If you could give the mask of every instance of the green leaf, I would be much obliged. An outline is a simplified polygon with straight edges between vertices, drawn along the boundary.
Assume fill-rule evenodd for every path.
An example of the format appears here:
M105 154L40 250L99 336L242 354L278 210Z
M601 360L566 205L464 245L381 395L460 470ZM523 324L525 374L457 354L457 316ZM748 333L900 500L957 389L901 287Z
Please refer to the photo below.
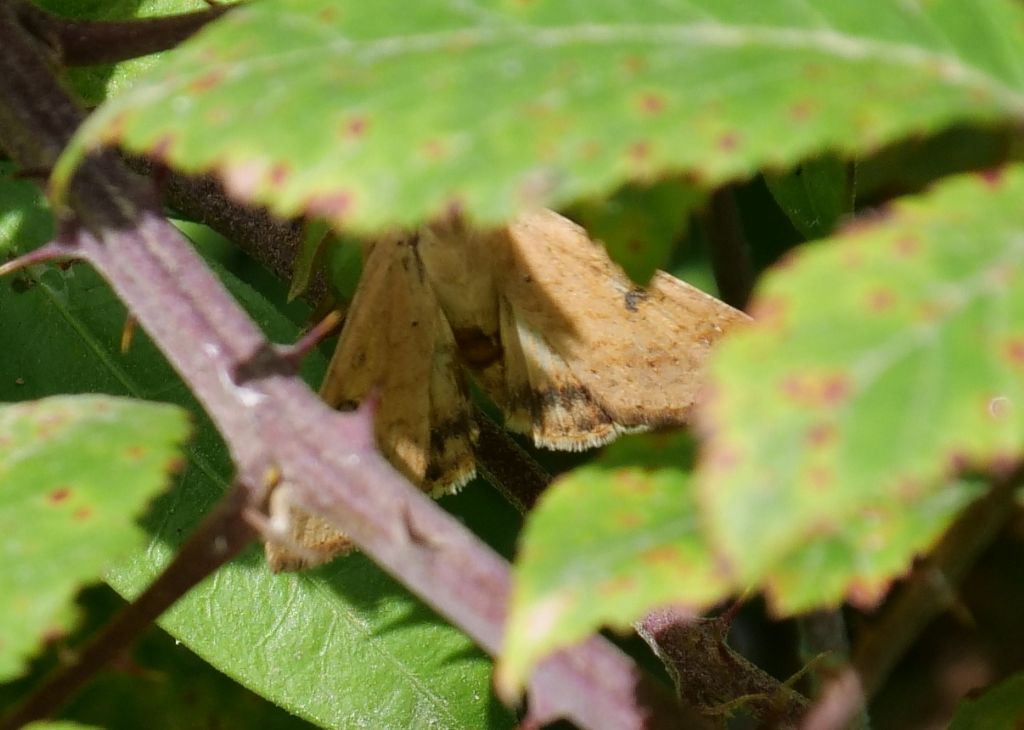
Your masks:
M4 160L0 160L0 258L11 258L34 248L44 243L54 235L54 224L52 215L37 187L23 180L16 180L12 178L15 168L13 164Z
M802 163L793 170L785 173L765 175L765 181L773 196L798 231L808 239L821 238L831 233L841 218L853 212L852 178L846 162L836 156L826 155Z
M170 15L206 9L210 6L203 0L34 0L35 4L61 17L102 21L119 21ZM137 77L155 67L159 62L162 54L152 54L114 64L101 64L68 68L68 76L72 86L86 104L93 106L125 89L129 88Z
M178 602L159 623L199 655L255 692L324 727L511 727L515 722L490 692L491 662L460 631L450 626L362 556L348 557L309 574L272 576L258 551L251 551L233 562ZM118 351L125 309L88 265L74 264L69 267L32 267L32 287L13 287L11 280L0 280L0 308L5 354L0 360L0 399L29 399L56 392L104 392L184 403L196 415L198 433L179 487L154 505L146 525L150 544L108 572L107 581L125 597L137 596L167 563L179 545L225 490L232 468L222 442L191 396L142 331L138 332L127 356ZM445 504L488 540L507 546L517 523L513 510L492 490L468 489ZM299 330L254 290L220 270L226 284L275 343L293 341ZM316 352L306 362L303 373L308 382L319 382L327 360ZM285 301L283 289L275 298Z
M361 233L461 210L485 224L507 219L524 206L560 204L608 193L628 180L648 180L681 170L709 186L767 167L782 169L826 149L851 156L911 133L928 133L957 121L1015 120L1024 116L1024 7L1014 0L933 0L927 3L891 2L669 0L625 6L618 0L512 2L508 0L428 1L263 0L230 13L173 53L133 88L106 103L83 127L54 174L58 190L88 147L115 142L134 152L148 152L187 172L216 171L239 199L267 204L283 218L306 212Z
M211 666L157 626L149 626L129 650L120 655L116 662L101 669L58 714L62 720L100 726L108 730L138 730L141 718L145 718L145 730L193 730L197 728L259 728L263 730L310 730L312 725L257 696ZM33 660L30 673L0 687L0 707L11 708L24 699L55 669L65 663L69 647L81 647L124 606L124 602L110 587L98 585L82 591L75 602L82 618L74 633L47 647L45 652Z
M328 234L329 228L321 222L310 222L305 226L303 239L294 263L294 269L287 299L291 301L300 296L306 291L315 270Z
M623 629L653 608L675 602L703 606L722 597L730 587L721 566L714 561L701 532L695 491L691 479L693 441L681 435L646 435L618 440L595 463L573 470L553 483L532 513L521 538L521 550L516 563L505 646L496 679L500 687L513 694L538 660L551 651L576 643L605 625Z
M344 236L333 236L328 239L324 254L325 264L328 281L334 296L341 302L350 302L354 297L362 271L362 246L356 241Z
M25 726L25 730L100 730L99 726L89 725L85 725L71 721L59 721L39 721L31 723Z
M949 730L1001 730L1024 727L1024 673L1018 673L987 691L979 697L961 702L949 726Z
M666 269L675 244L684 235L691 211L704 201L705 195L693 186L678 180L667 180L647 186L632 185L624 187L606 200L591 200L573 206L568 215L582 225L592 237L601 241L613 259L618 262L632 279L639 283L646 283L657 269Z
M143 543L144 536L134 521L157 491L166 486L171 469L180 463L179 446L188 433L187 413L176 407L117 398L84 395L52 398L0 407L0 561L5 566L0 579L0 679L10 679L23 671L27 660L45 638L66 634L73 624L72 598L84 584L98 580L105 569Z
M1024 166L996 173L953 178L926 196L897 203L891 210L824 243L805 246L786 265L766 276L754 299L755 325L726 339L711 364L711 397L705 404L700 419L709 437L700 460L699 480L712 536L744 583L764 584L777 611L789 613L850 599L868 605L882 596L890 580L905 571L916 553L929 549L958 512L985 487L977 482L955 478L966 470L985 470L1019 458L1024 440L1024 289L1018 285L1024 273Z

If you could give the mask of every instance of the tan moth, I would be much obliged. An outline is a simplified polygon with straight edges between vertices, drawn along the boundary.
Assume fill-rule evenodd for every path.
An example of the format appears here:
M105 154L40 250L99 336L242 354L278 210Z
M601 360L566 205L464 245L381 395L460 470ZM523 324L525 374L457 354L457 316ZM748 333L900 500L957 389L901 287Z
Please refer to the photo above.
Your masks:
M527 434L540 447L576 451L605 444L621 433L684 423L701 387L703 368L712 344L728 329L747 320L746 314L661 271L644 287L638 287L579 226L554 212L543 210L522 215L504 228L483 233L452 222L378 239L366 252L364 270L321 390L322 397L333 406L351 409L376 388L380 402L375 427L379 448L397 469L435 496L455 491L475 476L473 446L477 434L464 375L467 370L505 415L508 429ZM268 560L275 570L298 569L322 562L350 548L344 537L315 517L293 510L289 529L298 551L268 542Z

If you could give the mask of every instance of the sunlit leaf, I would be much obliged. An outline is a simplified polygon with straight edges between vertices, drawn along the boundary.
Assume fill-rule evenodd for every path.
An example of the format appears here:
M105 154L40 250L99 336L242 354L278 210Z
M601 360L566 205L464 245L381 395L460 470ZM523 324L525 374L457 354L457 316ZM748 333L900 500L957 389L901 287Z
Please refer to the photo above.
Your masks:
M84 395L53 398L0 406L0 563L4 564L0 579L0 679L10 679L23 671L27 659L47 640L67 634L74 624L73 597L83 585L98 581L110 564L142 546L145 535L134 522L155 493L168 485L172 468L182 463L179 448L188 431L188 416L181 408L120 398Z
M818 152L860 153L907 134L933 132L955 121L1015 120L1024 116L1024 7L1014 0L891 2L665 0L655 3L472 0L460 1L261 0L229 14L172 54L146 78L104 105L85 125L55 175L59 184L88 147L115 142L135 152L147 152L185 171L215 171L242 200L265 203L284 218L307 212L362 232L463 210L484 223L506 219L524 206L559 204L608 193L627 180L650 180L679 170L705 185L750 175L760 168L784 169Z
M702 534L695 492L691 478L693 442L682 436L659 435L626 438L612 445L601 458L556 480L532 513L521 540L505 646L497 680L507 690L515 691L539 658L552 651L577 642L605 625L623 629L653 608L675 602L700 607L725 595L730 585L726 568L714 560Z
M754 299L755 326L726 339L712 364L713 393L701 415L709 439L700 462L700 483L711 534L743 581L765 586L777 611L793 612L850 598L868 605L878 599L893 578L905 572L915 554L931 546L961 508L984 488L976 482L954 478L965 470L997 469L1020 456L1024 433L1024 267L1024 167L954 179L925 196L895 204L890 211L827 242L808 246L764 280Z

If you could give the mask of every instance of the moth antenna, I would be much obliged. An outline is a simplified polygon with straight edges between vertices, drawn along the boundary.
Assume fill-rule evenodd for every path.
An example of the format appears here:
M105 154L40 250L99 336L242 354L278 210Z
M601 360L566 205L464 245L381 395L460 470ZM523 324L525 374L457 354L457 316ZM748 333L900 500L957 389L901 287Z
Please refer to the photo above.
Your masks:
M0 277L15 272L33 265L55 260L73 258L83 259L84 256L72 252L67 245L58 241L52 241L32 251L17 257L0 266Z

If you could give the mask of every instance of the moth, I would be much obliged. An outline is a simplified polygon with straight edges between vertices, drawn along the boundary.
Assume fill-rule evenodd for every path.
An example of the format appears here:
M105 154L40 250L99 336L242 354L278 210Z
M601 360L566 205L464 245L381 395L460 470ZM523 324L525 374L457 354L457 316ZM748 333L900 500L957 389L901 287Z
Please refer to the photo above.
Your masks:
M436 497L457 490L475 476L473 448L477 434L466 379L467 372L505 415L507 429L529 435L537 446L563 450L581 450L606 444L620 434L684 422L701 388L703 368L712 344L731 328L749 319L744 313L659 270L646 287L637 286L578 225L550 210L525 213L504 228L485 232L451 221L378 239L366 250L364 269L321 390L322 399L336 408L352 409L373 390L380 400L374 428L380 450L400 472ZM302 569L323 562L352 548L346 539L318 518L291 508L289 529L295 550L282 543L267 542L268 561L274 570Z

